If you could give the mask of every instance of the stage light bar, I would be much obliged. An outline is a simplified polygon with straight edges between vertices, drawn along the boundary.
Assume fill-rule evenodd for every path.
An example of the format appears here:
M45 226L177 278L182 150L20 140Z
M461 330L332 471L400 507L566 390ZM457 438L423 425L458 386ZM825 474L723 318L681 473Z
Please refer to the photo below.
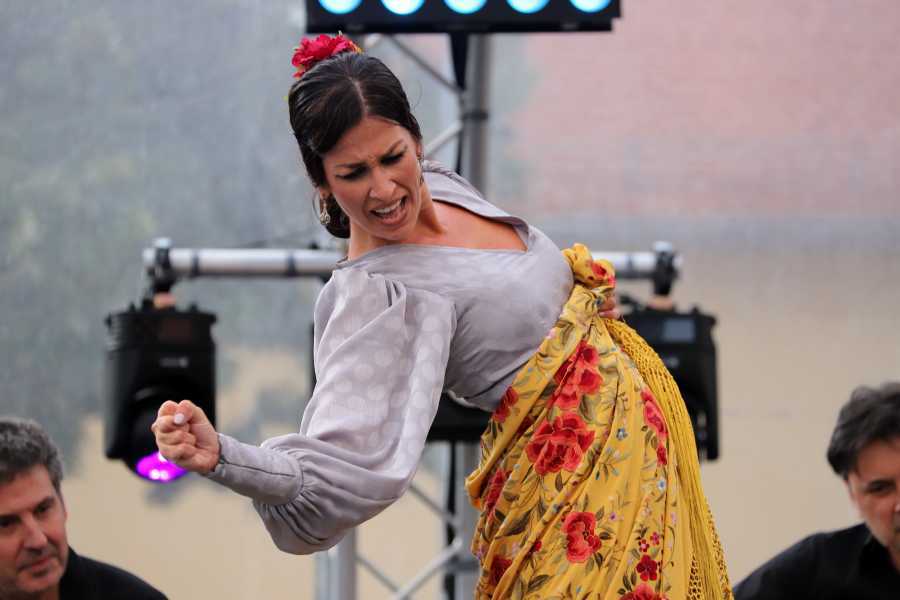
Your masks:
M613 19L620 17L620 0L305 0L307 12L307 31L311 33L399 33L454 32L464 33L562 31L610 31Z

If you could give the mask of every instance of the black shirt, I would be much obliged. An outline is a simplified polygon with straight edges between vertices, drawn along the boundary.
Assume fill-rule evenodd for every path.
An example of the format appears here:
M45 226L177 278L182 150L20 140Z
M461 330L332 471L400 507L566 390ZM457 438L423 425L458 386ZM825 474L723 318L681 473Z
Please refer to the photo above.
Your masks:
M816 534L802 540L765 563L736 586L734 592L735 600L801 600L806 598L820 600L900 600L900 574L893 564L888 550L875 539L864 523L850 528L833 532Z
M167 600L163 594L139 578L119 568L78 555L69 547L69 555L65 573L60 581L60 600Z

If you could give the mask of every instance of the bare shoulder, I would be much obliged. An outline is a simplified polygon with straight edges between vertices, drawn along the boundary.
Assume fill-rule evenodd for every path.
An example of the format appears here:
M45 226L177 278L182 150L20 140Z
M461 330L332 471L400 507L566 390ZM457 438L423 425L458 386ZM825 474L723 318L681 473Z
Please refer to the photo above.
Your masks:
M441 220L447 228L447 245L470 248L487 249L524 250L527 248L512 225L487 218L469 211L464 208L445 202L435 202L435 210Z

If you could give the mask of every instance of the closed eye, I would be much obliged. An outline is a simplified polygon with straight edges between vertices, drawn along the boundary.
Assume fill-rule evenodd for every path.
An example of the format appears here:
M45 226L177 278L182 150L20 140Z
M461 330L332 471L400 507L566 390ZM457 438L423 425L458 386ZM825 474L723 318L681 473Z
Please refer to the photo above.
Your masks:
M384 157L381 162L385 165L391 165L397 163L404 156L404 151L399 153L395 154Z
M358 179L365 173L366 169L365 167L359 167L347 173L337 176L341 179L350 181Z

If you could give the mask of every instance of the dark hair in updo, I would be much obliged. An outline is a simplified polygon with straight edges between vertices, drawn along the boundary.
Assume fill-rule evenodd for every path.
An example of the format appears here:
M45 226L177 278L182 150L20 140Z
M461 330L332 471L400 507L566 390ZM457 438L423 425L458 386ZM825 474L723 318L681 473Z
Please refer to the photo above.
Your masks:
M326 183L322 157L333 148L347 131L357 125L367 116L379 117L396 123L406 129L417 142L422 138L418 122L411 111L407 97L398 79L379 59L369 55L352 52L344 52L322 61L304 73L292 86L289 95L290 122L308 174L313 184L318 187ZM325 227L334 236L347 239L350 234L349 221L332 195L324 201L330 221Z

